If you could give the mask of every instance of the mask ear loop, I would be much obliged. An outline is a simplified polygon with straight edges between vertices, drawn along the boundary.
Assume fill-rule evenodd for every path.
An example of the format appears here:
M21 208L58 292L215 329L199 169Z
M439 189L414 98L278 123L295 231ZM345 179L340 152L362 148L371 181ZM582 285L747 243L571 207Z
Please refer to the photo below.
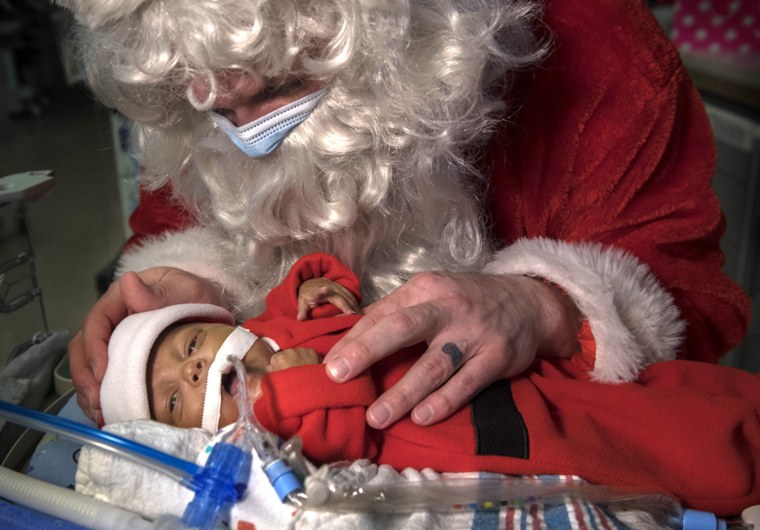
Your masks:
M228 358L242 359L248 351L258 339L256 335L244 328L237 326L230 334L220 347L208 371L206 379L206 386L202 417L202 428L212 433L217 432L221 405L221 380L223 375L229 371L232 366L232 361ZM245 384L244 379L238 384Z

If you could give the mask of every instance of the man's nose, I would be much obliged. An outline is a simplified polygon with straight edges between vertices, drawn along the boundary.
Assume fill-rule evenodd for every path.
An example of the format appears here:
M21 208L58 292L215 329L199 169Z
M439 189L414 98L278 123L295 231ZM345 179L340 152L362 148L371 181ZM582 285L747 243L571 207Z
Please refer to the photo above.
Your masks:
M205 379L205 377L207 370L207 362L203 359L193 359L186 362L183 368L183 376L187 382L194 386L202 384Z

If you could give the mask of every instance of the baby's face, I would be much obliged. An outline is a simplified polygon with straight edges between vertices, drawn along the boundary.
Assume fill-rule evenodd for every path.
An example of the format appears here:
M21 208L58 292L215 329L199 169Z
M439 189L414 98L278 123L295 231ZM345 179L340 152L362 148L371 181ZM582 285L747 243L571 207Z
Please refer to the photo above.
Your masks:
M159 422L181 427L201 427L207 372L223 342L234 328L228 325L213 323L184 323L170 328L159 337L148 368L148 390L152 416ZM248 376L249 394L254 395L258 392L261 378L273 352L263 341L257 340L243 359ZM233 423L238 417L237 386L238 382L233 374L223 378L219 427Z

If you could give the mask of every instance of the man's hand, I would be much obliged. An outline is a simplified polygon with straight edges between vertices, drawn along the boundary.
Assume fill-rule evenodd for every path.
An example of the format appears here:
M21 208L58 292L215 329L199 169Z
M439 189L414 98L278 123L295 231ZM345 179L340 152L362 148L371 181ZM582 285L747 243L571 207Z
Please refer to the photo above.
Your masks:
M364 309L363 319L333 347L325 358L329 376L338 383L351 379L374 363L400 349L421 342L427 343L428 349L400 381L376 400L367 412L367 423L374 428L382 428L396 421L410 411L412 420L420 425L428 425L447 418L493 381L518 374L531 364L539 350L551 355L568 356L575 350L580 323L579 312L559 289L540 280L523 276L507 276L461 273L421 273L415 275L404 285L385 298Z
M111 334L118 323L130 314L155 309L173 304L192 302L222 304L220 289L209 281L182 270L168 267L156 267L137 273L129 272L113 283L85 317L82 328L74 335L68 347L68 357L73 381L77 394L77 402L84 412L98 424L102 424L102 415L100 410L99 391L108 360L107 347Z

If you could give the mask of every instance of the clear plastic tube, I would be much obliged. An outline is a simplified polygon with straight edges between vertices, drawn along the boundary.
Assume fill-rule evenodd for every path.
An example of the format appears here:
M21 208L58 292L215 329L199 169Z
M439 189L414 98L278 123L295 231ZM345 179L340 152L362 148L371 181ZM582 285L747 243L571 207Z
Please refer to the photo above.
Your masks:
M529 502L542 503L555 503L564 502L569 498L595 503L616 503L629 502L633 499L662 503L667 497L644 495L640 493L590 484L582 481L569 481L545 477L513 477L505 476L462 478L445 478L378 485L356 484L362 481L350 467L338 468L331 465L306 478L307 509L337 511L410 512L418 510L447 511L460 510L464 508L475 509L521 506Z
M239 413L235 428L232 429L224 441L234 443L246 451L255 451L261 461L264 470L276 492L282 501L286 501L295 506L300 506L303 502L303 486L279 446L279 440L277 436L263 428L256 418L251 401L249 397L246 371L242 360L230 355L229 359L235 367L238 383L238 399Z
M364 476L351 466L330 464L321 468L306 479L305 509L321 511L340 512L407 513L418 511L444 512L468 510L494 510L507 507L522 508L531 505L553 505L567 504L570 500L604 506L614 513L640 518L633 521L640 525L644 515L653 528L680 530L723 530L747 528L743 525L730 524L711 513L683 508L678 500L667 495L642 492L638 490L591 484L581 480L570 480L552 476L525 477L493 476L466 478L444 478L368 486Z

